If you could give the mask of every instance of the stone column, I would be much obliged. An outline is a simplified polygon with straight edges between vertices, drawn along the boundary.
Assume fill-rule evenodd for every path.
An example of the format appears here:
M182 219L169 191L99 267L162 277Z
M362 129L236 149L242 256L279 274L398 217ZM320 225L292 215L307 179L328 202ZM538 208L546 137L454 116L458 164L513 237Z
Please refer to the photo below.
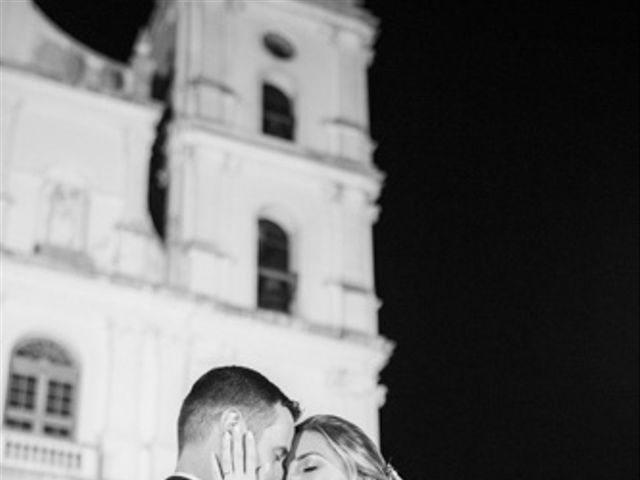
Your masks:
M219 298L225 295L224 291L228 282L229 259L221 244L228 228L230 201L230 184L229 165L224 154L220 152L207 152L199 148L185 169L184 229L185 234L184 243L188 274L187 284L190 291L206 296Z
M329 276L326 281L327 287L327 291L330 301L330 320L332 325L343 328L344 317L343 316L343 291L342 287L343 273L343 250L344 246L342 222L342 205L341 201L343 188L340 184L334 182L324 185L323 199L328 211L327 239L325 251L326 259L330 263Z
M369 204L366 193L353 187L344 190L343 199L342 224L343 238L343 261L342 270L343 312L344 324L347 329L372 334L377 333L377 299L374 294L373 263L373 242L371 222L376 209Z
M135 477L141 479L154 478L153 471L154 462L153 451L157 438L156 434L158 425L158 400L162 394L159 387L159 378L160 374L159 365L160 354L158 354L159 332L154 328L148 327L141 332L141 344L138 358L139 364L139 379L138 383L139 393L137 397L137 428L141 451L138 461L138 473Z
M119 239L118 252L116 257L115 268L117 274L138 280L159 283L163 275L163 256L160 242L153 230L147 204L149 165L153 140L153 130L149 129L136 129L130 128L124 131L124 141L125 157L127 161L124 173L125 190L122 205L122 214L121 219L117 227Z
M341 158L346 158L357 161L367 161L371 151L370 141L368 131L367 88L367 53L362 44L362 40L357 33L339 29L334 35L334 41L336 45L338 78L337 90L338 102L338 110L335 117L326 124L327 132L330 139L330 145L331 153Z
M174 136L169 146L168 164L170 183L168 195L166 233L166 245L168 260L168 268L167 275L168 283L175 288L186 289L188 282L188 266L185 260L185 241L187 232L185 228L189 226L189 217L191 213L187 209L190 203L190 194L186 189L188 181L188 169L195 151L193 145L183 141Z
M377 375L369 372L363 372L345 368L334 368L327 372L328 387L340 397L344 410L343 414L349 419L358 425L377 443L379 439L379 426L378 409L383 405L387 387L377 384Z
M138 358L140 346L140 335L130 325L139 319L127 318L111 319L109 327L110 341L110 375L108 379L109 387L107 421L102 443L103 461L103 469L101 478L110 479L138 478L137 463L141 453L140 448L137 416L139 412L136 400L140 392L138 386L140 372Z
M13 156L13 150L23 104L23 100L15 99L11 101L3 101L0 118L0 137L2 140L0 143L0 245L11 248L9 235L11 207L13 201L10 182L12 172Z

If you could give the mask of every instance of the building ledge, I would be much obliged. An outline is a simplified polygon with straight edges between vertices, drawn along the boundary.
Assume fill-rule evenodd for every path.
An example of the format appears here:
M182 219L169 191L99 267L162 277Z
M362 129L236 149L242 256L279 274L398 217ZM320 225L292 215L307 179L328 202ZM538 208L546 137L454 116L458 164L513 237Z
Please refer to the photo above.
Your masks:
M4 59L0 59L0 70L3 83L3 89L6 89L10 82L32 91L61 94L65 99L72 99L76 101L90 101L99 102L103 105L107 105L113 109L118 106L129 110L153 112L154 116L161 111L162 106L160 102L143 97L135 97L125 89L104 89L87 85L75 84L38 72L28 66L13 63Z
M376 167L372 161L360 161L319 152L302 146L296 143L264 135L235 131L223 126L216 125L211 122L189 117L178 117L174 123L174 131L185 136L199 137L204 141L214 141L221 142L232 148L253 150L258 158L265 159L265 153L269 153L269 157L284 157L289 168L304 168L302 164L316 168L322 171L332 171L368 179L377 183L381 183L385 177L384 173Z
M195 293L180 287L171 286L169 283L153 284L140 279L131 278L112 273L107 273L92 269L79 268L75 265L52 260L51 258L14 252L0 246L0 258L6 271L8 261L19 267L42 269L53 274L73 276L80 280L99 282L102 286L106 283L117 289L123 289L132 294L131 300L138 304L147 304L134 294L137 291L144 295L154 295L154 304L162 299L170 302L174 301L192 313L194 304L206 312L210 309L229 314L249 321L302 333L308 335L358 346L364 349L379 352L387 361L396 345L392 341L381 335L374 333L363 332L331 325L325 325L296 315L256 308L251 308L230 303L214 297Z
M52 475L81 480L92 480L98 478L99 472L99 454L97 448L72 442L14 431L4 429L0 431L1 444L0 455L0 466L3 472L10 470L14 470L46 475L48 479Z

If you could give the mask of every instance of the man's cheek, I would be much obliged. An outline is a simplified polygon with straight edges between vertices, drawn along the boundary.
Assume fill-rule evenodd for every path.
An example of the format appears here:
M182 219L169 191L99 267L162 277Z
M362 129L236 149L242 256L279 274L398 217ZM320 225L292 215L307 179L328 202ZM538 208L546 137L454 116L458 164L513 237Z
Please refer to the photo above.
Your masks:
M258 480L270 480L273 478L272 475L272 466L270 462L264 462L266 463L260 465L258 469Z

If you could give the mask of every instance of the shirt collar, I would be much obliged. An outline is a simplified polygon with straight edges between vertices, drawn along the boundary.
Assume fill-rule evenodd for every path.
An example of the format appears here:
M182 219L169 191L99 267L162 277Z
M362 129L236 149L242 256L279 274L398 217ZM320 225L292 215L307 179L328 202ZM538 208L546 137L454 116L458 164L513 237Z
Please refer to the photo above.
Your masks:
M172 475L176 476L183 477L189 480L199 480L198 478L190 474L182 472L176 472Z

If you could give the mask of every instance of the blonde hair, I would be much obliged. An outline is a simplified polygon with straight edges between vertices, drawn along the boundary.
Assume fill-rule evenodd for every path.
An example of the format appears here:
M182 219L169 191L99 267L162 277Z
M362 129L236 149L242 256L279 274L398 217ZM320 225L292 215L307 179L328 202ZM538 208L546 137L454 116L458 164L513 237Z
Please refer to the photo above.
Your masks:
M343 463L349 480L401 480L398 474L384 459L379 450L371 440L359 427L344 419L333 415L317 415L308 418L296 427L296 436L300 436L305 431L317 432L325 438L330 446L337 454Z

